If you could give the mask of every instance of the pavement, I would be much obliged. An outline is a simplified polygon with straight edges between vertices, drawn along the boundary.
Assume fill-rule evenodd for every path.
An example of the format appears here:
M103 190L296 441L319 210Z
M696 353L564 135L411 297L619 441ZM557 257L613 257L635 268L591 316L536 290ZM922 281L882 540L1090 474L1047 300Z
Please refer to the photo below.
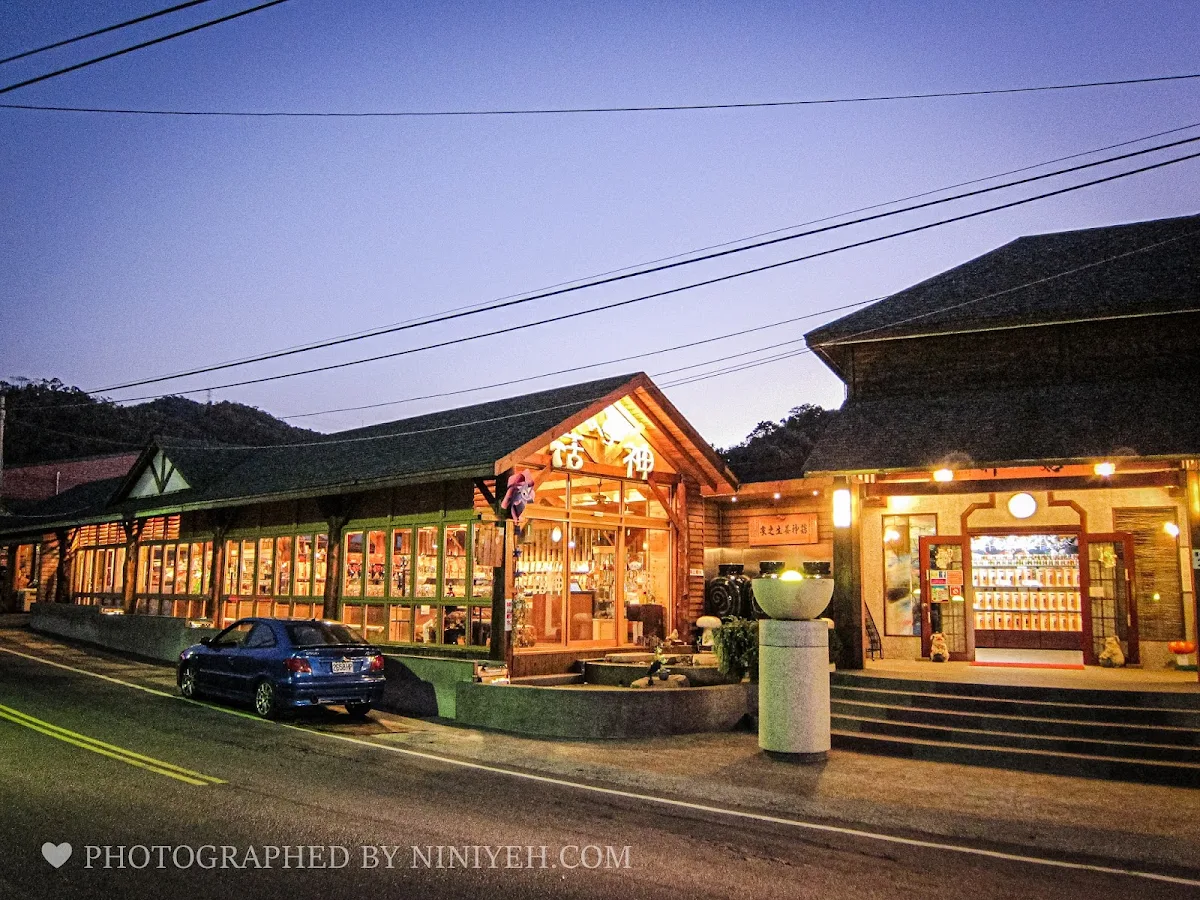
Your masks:
M463 727L444 720L413 719L373 712L369 721L355 727L357 735L377 743L529 773L699 803L918 838L986 845L1003 851L1195 875L1200 874L1200 790L1073 778L834 751L823 764L802 765L768 758L758 750L756 734L747 731L614 741L574 741L531 739ZM174 690L173 669L47 638L0 622L0 646L147 686ZM347 733L343 718L317 713L302 720L305 727Z

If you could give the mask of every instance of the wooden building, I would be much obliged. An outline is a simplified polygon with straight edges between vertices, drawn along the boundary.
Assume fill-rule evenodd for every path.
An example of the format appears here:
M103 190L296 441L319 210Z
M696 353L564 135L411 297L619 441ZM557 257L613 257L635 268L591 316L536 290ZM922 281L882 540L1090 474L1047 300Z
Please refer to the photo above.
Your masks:
M368 638L418 652L508 659L516 674L564 670L573 659L689 632L703 605L706 495L731 494L737 485L721 460L643 373L570 386L281 445L249 447L157 442L146 448L124 476L85 484L0 519L0 543L9 559L0 604L10 609L39 600L96 605L129 615L177 616L223 624L247 615L335 618L359 628ZM504 498L514 484L525 484L527 504L518 524Z
M1118 641L1128 661L1161 668L1170 658L1165 643L1197 633L1192 547L1200 548L1200 403L1200 215L1020 239L807 334L807 343L847 385L847 403L810 455L808 471L834 479L836 614L847 651L842 664L861 667L864 608L880 623L886 655L909 658L929 655L931 632L942 632L957 659L1057 659L1096 663L1110 637Z

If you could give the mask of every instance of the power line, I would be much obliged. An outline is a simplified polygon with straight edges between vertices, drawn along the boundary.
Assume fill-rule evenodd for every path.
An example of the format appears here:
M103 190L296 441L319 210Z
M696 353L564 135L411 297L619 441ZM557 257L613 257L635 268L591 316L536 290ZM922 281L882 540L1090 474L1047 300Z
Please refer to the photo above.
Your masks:
M325 340L339 340L343 338L367 339L388 333L391 328L422 322L432 317L482 307L538 292L551 290L686 257L767 237L937 194L954 189L997 179L1061 162L1147 141L1188 130L1198 126L1193 124L1169 129L1136 138L1118 142L959 182L805 221L653 259L494 298L396 322L312 342L289 346L273 352L304 351L320 348ZM253 355L225 361L221 364L245 364L257 360ZM171 378L187 375L187 370L168 374ZM376 404L346 410L375 408Z
M1098 81L1006 88L770 101L634 106L480 109L424 111L379 111L357 112L321 111L222 111L58 106L46 105L2 105L8 108L43 111L122 115L255 118L412 118L525 116L704 111L777 108L824 105L903 101L1045 92L1190 80L1200 78L1200 73L1182 74Z
M70 38L62 40L16 54L0 60L0 65L24 58L117 30L204 3L210 0L189 0L189 1L158 11Z
M180 391L182 395L270 382L298 376L334 370L464 343L476 340L515 332L542 325L555 323L711 285L899 237L1090 187L1165 167L1200 157L1198 152L1141 167L952 217L788 259L781 261L615 302L529 322L369 357L268 376ZM150 398L157 395L126 399L126 403ZM1057 172L1039 178L1063 173Z
M0 88L0 95L65 74L117 57L217 25L288 1L286 0L270 0L257 6L215 19L166 35L150 40L82 62Z
M370 336L402 332L425 326L474 316L486 312L509 308L536 301L707 261L902 214L1099 166L1200 141L1200 137L1191 137L1111 157L903 207L778 237L769 238L743 246L710 252L693 258L641 268L634 271L591 280L577 285L539 292L528 296L433 317L372 332ZM309 351L356 342L366 336L350 336L313 343L307 347L261 354L242 362L217 364L199 367L180 373L136 380L98 388L96 392L123 390L290 356ZM306 374L358 363L343 363L301 371L295 374ZM409 350L360 360L366 362L401 355L416 350ZM214 387L231 387L260 382L251 380ZM445 346L459 341L430 345L429 348Z

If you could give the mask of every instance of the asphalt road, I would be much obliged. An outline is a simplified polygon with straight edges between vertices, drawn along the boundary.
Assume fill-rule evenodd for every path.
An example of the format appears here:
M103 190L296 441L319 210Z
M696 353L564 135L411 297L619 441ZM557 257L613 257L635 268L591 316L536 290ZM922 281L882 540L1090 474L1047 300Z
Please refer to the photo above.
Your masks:
M239 708L191 703L0 652L0 898L135 900L145 898L218 896L236 898L468 897L691 898L925 898L967 893L975 900L990 898L1200 897L1195 887L870 840L603 795L385 750L387 733L405 729L405 719L377 714L358 724L336 710L279 724L259 721ZM146 683L145 670L164 672L130 662L127 669Z

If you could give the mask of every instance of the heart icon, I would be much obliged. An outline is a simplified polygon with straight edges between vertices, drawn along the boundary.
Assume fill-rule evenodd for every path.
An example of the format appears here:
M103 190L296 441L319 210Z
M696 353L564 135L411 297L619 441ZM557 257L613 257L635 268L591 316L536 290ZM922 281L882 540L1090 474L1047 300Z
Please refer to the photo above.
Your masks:
M43 857L53 866L57 869L67 862L71 855L73 850L72 845L66 842L56 845L50 842L45 842L41 848Z

